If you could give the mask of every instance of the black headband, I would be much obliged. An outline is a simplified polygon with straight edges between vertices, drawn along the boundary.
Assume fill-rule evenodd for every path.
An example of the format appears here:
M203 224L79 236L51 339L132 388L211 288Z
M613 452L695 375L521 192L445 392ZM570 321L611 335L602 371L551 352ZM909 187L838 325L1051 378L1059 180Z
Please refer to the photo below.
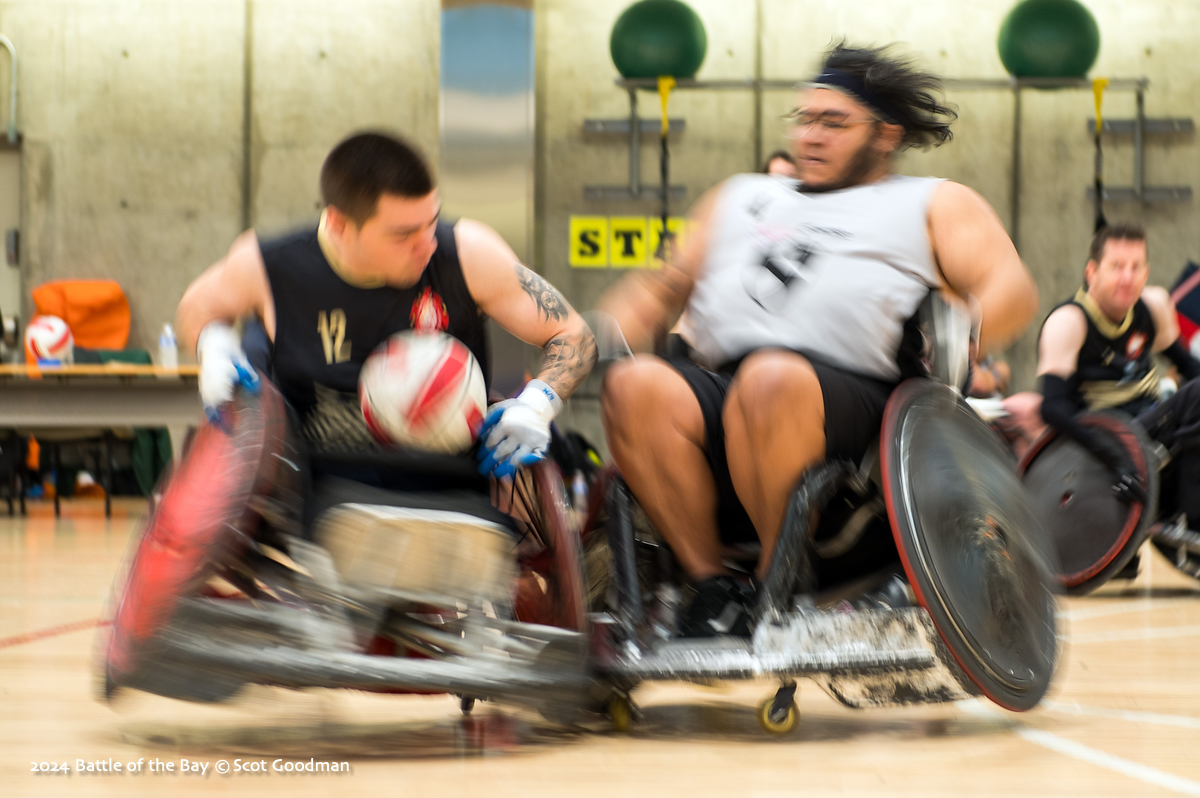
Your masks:
M889 102L878 94L868 89L863 78L836 68L826 67L820 75L811 82L814 87L826 87L838 89L865 105L886 123L897 124L900 117Z

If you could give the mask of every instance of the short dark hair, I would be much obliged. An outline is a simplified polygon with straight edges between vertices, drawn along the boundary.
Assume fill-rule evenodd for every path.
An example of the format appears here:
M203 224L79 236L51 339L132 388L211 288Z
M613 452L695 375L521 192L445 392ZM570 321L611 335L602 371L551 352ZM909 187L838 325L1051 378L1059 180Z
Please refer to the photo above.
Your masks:
M768 155L762 165L761 172L766 174L772 162L778 159L782 159L795 166L794 158L786 151L781 149L775 151Z
M1116 222L1101 228L1093 237L1089 251L1089 260L1099 262L1103 257L1106 244L1110 240L1140 241L1146 243L1147 252L1148 256L1148 244L1145 231L1141 225L1130 222Z
M838 70L860 78L869 92L884 101L895 117L887 121L900 125L905 129L900 148L940 146L952 138L951 125L958 113L950 106L944 104L937 95L942 89L941 79L932 73L919 70L911 59L889 53L893 45L881 47L849 47L844 40L835 43L826 55L823 68Z
M353 135L335 146L324 161L320 174L320 190L324 204L335 207L360 226L375 214L380 196L385 193L407 198L425 197L434 189L434 181L425 160L416 148L393 135L376 132L366 132Z

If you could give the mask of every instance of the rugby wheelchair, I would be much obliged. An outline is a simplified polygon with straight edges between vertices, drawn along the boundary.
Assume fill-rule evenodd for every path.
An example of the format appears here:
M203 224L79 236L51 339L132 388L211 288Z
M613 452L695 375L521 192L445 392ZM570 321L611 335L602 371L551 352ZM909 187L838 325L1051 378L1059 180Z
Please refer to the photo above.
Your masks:
M106 699L127 687L179 699L214 702L232 698L245 685L342 688L380 692L444 692L459 696L465 714L479 698L532 706L552 718L570 719L588 691L586 625L578 531L557 466L546 461L501 482L478 475L474 458L395 451L313 453L299 442L280 393L264 378L258 395L238 394L221 426L204 425L168 482L115 588L111 629L100 639L100 677ZM413 492L386 490L335 478L311 479L314 471L402 474Z
M944 702L982 695L1010 710L1030 710L1045 694L1057 664L1055 556L1014 470L1012 455L951 385L964 384L969 327L945 301L933 293L919 314L928 376L904 381L889 399L878 445L861 463L824 462L807 471L796 486L754 610L751 638L690 639L677 637L678 610L687 587L669 550L644 516L619 474L610 469L597 485L584 536L593 623L591 667L595 678L609 687L608 714L615 728L626 729L639 715L631 694L641 682L665 680L703 682L776 677L781 685L757 707L760 726L769 733L787 733L798 725L797 677L807 677L840 703L857 708ZM866 565L876 568L876 587L901 569L913 594L909 601L846 600L870 588L872 581L846 578ZM759 553L751 550L742 562L749 569ZM736 568L739 553L728 551L727 562Z
M644 523L618 474L603 475L590 494L585 554L560 473L548 460L502 482L480 478L471 459L399 452L313 453L298 441L281 396L265 379L259 395L239 394L220 426L204 426L167 484L115 587L111 628L100 639L99 674L103 697L129 688L192 701L224 701L249 684L455 694L466 713L480 698L532 707L553 721L572 723L599 709L620 729L637 717L631 695L638 683L661 679L702 681L778 677L782 686L758 710L763 729L782 734L797 725L796 677L809 676L841 703L858 707L949 701L981 694L1012 710L1029 709L1041 699L1057 665L1054 566L1036 517L997 439L947 384L959 384L946 363L958 363L933 311L928 327L931 378L912 379L897 390L889 403L878 451L858 464L827 462L809 470L794 492L758 606L752 639L689 640L676 637L673 615L685 586L669 552ZM918 605L830 608L829 577L842 557L878 543L899 558ZM333 468L360 473L374 469L405 472L416 487L404 493L310 475Z
M1147 495L1147 502L1119 503L1111 488L1115 477L1109 468L1080 444L1050 428L1032 443L1018 463L1018 473L1026 485L1055 549L1059 566L1057 577L1068 594L1087 594L1115 578L1132 578L1126 568L1147 539L1175 568L1194 578L1200 578L1200 535L1189 529L1186 515L1180 508L1177 470L1183 444L1167 447L1150 437L1138 421L1119 411L1109 410L1084 414L1081 422L1120 444L1137 469Z

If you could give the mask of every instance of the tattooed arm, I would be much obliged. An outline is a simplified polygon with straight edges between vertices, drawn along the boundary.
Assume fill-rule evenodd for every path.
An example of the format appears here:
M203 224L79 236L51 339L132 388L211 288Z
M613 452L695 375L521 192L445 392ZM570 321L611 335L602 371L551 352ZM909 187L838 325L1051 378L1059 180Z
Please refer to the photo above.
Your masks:
M467 287L481 311L509 332L524 341L543 348L544 358L537 378L551 386L562 399L568 397L589 373L596 361L596 346L591 330L558 290L543 278L520 263L515 254L497 233L489 227L473 220L461 219L455 227L455 237Z
M671 329L684 309L702 265L707 248L707 232L712 206L719 186L708 192L697 201L690 214L686 236L682 246L658 270L636 270L617 282L604 293L596 307L616 319L631 349L636 352L651 350L655 343Z

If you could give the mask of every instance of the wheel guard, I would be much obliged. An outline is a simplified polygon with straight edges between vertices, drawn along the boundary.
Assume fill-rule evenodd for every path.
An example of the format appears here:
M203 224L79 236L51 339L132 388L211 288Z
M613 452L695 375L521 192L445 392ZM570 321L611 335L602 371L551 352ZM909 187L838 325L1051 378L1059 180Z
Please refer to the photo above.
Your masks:
M1137 503L1129 505L1119 502L1112 493L1114 475L1103 463L1074 440L1048 429L1027 451L1018 469L1056 552L1060 583L1072 594L1086 593L1100 586L1126 565L1144 540L1147 528L1154 518L1153 508ZM1145 435L1129 417L1114 410L1084 415L1081 422L1119 440L1139 470L1152 502L1158 493L1158 472L1147 467Z
M265 490L274 480L274 470L288 429L283 399L265 378L257 396L241 395L226 408L225 430L205 423L164 487L162 498L149 520L132 559L123 591L118 600L105 655L107 689L128 682L142 664L150 659L153 641L171 619L178 600L194 593L211 574L215 566L237 552L254 518L248 507L252 496Z
M907 575L921 605L928 611L941 638L969 678L995 703L1012 710L1026 710L1037 704L1049 686L1057 658L1053 555L1027 494L1012 469L1011 458L997 437L954 391L931 380L912 379L898 387L888 402L881 433L882 477L893 532Z

